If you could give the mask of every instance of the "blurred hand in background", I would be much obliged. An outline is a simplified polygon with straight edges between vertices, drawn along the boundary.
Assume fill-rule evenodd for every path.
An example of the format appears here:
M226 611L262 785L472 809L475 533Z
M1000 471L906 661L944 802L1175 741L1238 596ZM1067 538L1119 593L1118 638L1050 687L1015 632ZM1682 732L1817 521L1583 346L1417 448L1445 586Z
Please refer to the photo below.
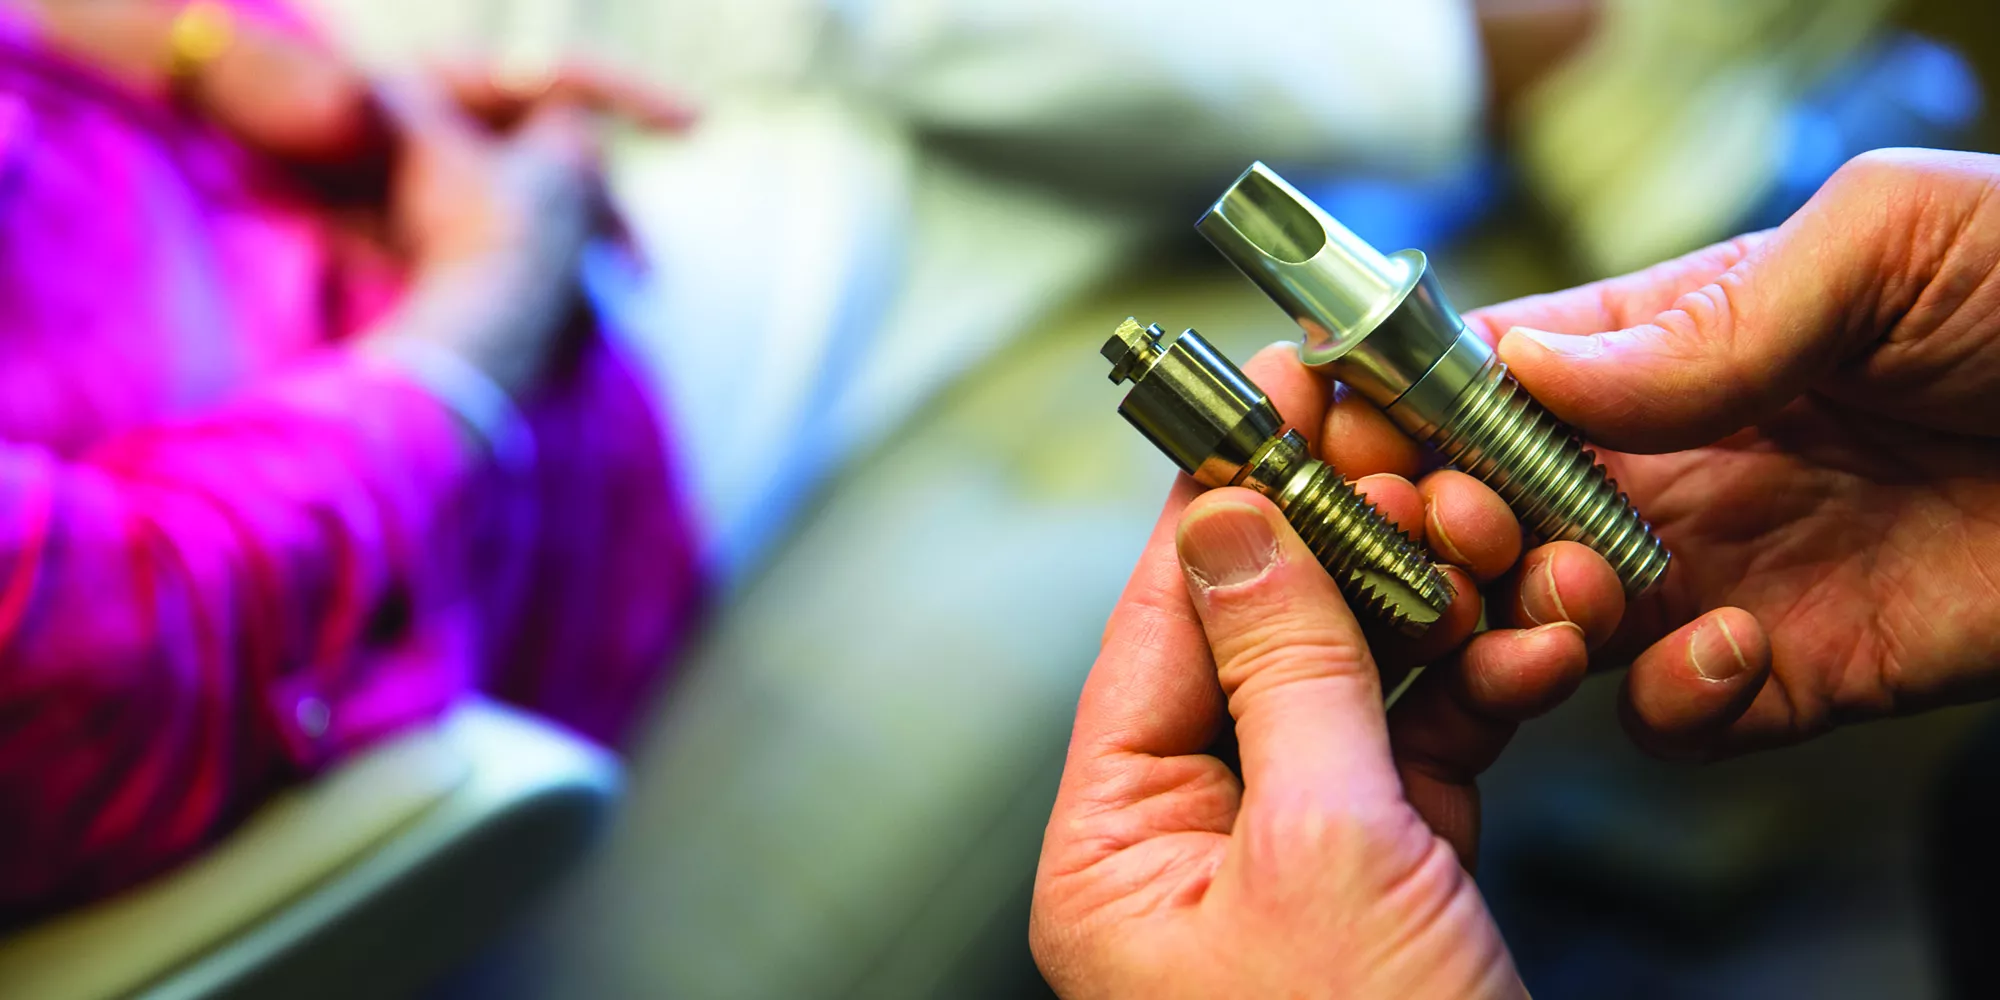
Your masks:
M33 8L52 41L143 93L172 94L250 147L309 171L312 179L342 190L377 191L349 220L367 238L381 242L408 266L417 282L401 316L380 335L430 339L454 351L512 394L530 389L567 320L578 313L577 260L586 240L612 227L598 162L597 118L609 115L649 129L680 130L693 119L684 107L615 73L577 64L534 78L513 78L484 65L439 66L381 89L273 10L206 5L196 21L216 48L189 65L174 34L191 30L179 6L142 0L78 4L46 0Z
M585 243L616 229L602 175L598 115L616 115L645 126L679 130L691 119L681 107L610 75L578 68L538 80L509 81L481 68L445 68L387 87L379 103L396 143L386 208L387 237L408 258L418 282L402 319L380 335L428 338L456 352L515 396L530 389L570 320L586 316L577 270Z
M489 134L432 82L412 82L389 97L401 142L387 206L391 237L410 257L417 282L401 316L374 336L423 338L450 349L515 396L531 388L568 318L579 310L577 270L581 252L602 209L602 183L596 172L596 139L578 106L553 101L530 112L509 134Z

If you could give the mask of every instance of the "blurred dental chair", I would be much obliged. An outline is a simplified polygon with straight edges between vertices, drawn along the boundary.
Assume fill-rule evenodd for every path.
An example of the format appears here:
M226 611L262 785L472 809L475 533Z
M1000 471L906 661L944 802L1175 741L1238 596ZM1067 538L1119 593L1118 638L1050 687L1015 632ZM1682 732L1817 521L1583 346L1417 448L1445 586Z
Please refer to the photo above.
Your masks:
M374 997L409 996L433 982L502 931L581 857L605 825L621 791L621 768L607 752L536 719L491 703L472 700L432 726L403 735L272 801L206 855L130 892L0 938L0 997L45 1000Z

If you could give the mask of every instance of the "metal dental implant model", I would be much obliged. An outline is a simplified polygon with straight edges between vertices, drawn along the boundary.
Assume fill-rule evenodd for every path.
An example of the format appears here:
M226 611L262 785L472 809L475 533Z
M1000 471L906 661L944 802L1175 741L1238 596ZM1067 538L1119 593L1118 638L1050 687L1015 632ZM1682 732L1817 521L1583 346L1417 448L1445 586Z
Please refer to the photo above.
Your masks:
M1448 303L1421 250L1382 255L1259 162L1242 176L1196 226L1215 247L1292 316L1305 331L1302 358L1308 366L1338 379L1385 411L1406 433L1433 446L1453 465L1493 487L1532 532L1547 540L1574 540L1595 549L1611 563L1630 596L1650 590L1665 573L1671 556L1574 432L1534 401Z
M1159 327L1143 328L1128 318L1103 347L1113 383L1134 383L1118 412L1205 487L1245 486L1271 498L1359 611L1410 636L1420 636L1438 620L1455 595L1452 587L1418 546L1387 521L1327 464L1311 458L1302 436L1284 422L1264 394L1236 367L1191 329L1167 345Z

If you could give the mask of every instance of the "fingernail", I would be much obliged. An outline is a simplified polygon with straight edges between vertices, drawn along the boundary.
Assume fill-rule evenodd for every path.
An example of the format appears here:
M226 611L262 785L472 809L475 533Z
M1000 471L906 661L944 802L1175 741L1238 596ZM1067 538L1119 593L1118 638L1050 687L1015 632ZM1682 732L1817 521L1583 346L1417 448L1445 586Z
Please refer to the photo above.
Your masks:
M1712 682L1726 681L1743 673L1749 668L1740 646L1724 620L1716 618L1699 625L1691 636L1687 648L1688 661L1699 675Z
M1178 548L1186 574L1197 588L1204 591L1244 584L1262 576L1277 559L1277 538L1269 522L1259 509L1238 503L1217 503L1202 510L1180 525Z
M1593 358L1603 354L1603 340L1596 335L1582 336L1561 334L1524 327L1513 327L1508 334L1519 334L1533 341L1552 353L1569 358Z
M1537 636L1558 632L1569 632L1574 634L1580 639L1588 638L1581 626L1569 621L1558 621L1530 630L1526 635Z
M1528 619L1537 626L1572 621L1557 585L1554 567L1556 559L1552 556L1543 560L1540 567L1532 571L1522 596L1523 611Z

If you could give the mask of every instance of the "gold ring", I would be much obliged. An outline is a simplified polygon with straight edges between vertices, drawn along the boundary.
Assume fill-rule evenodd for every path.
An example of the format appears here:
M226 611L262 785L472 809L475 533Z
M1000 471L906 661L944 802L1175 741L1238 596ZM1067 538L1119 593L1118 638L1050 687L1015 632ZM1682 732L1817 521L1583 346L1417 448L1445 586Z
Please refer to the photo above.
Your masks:
M236 33L235 16L228 6L219 0L191 0L176 15L169 26L167 37L167 69L170 79L178 83L189 81L228 51L235 41Z

